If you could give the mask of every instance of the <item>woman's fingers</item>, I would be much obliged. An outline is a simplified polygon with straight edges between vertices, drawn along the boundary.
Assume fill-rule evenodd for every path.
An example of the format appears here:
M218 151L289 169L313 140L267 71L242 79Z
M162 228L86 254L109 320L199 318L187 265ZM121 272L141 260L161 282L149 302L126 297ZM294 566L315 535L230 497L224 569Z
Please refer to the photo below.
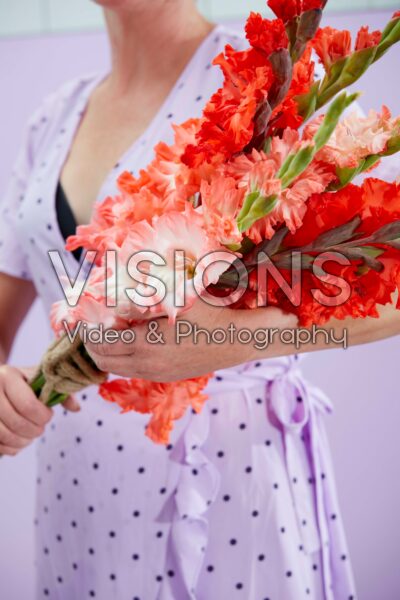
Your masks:
M0 369L0 454L14 455L27 446L36 438L42 434L53 413L52 409L46 407L38 400L24 376L18 369L2 365Z
M0 456L5 455L11 456L15 456L19 453L20 449L10 447L0 443Z
M46 425L51 419L53 414L53 410L42 403L38 400L31 388L22 375L18 370L9 368L9 372L1 381L4 393L6 397L17 413L41 428Z
M5 426L3 422L0 421L0 444L13 448L20 450L24 448L32 442L32 438L26 438L16 434L11 431Z
M8 430L15 434L19 435L26 438L35 438L40 436L44 431L44 425L40 426L27 419L17 412L14 407L10 402L0 400L0 420Z
M43 434L47 423L52 419L53 409L46 406L39 401L28 382L26 374L14 368L3 365L0 369L0 454L13 456ZM77 412L81 409L76 397L70 396L63 404L66 410Z

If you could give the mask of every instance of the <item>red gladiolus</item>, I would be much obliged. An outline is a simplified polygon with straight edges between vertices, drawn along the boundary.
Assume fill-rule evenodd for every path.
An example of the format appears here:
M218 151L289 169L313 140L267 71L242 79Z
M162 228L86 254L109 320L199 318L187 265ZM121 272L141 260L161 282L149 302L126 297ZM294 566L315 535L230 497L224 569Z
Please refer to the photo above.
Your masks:
M400 18L400 10L398 11L397 11L393 14L392 19L395 19Z
M341 190L333 194L329 192L319 194L315 194L308 200L307 207L307 211L303 219L303 224L297 232L285 238L285 246L290 247L299 247L304 246L310 243L322 234L349 221L359 214L363 206L362 198L359 187L352 184L350 184Z
M345 57L351 54L351 47L352 43L350 31L345 30L341 31L330 27L320 28L312 42L316 53L326 70L330 70L331 65L340 59Z
M299 16L303 13L309 10L321 9L324 3L323 0L268 0L267 4L276 15L278 18L282 19L285 23Z
M365 26L360 29L357 36L355 48L356 51L362 50L371 47L378 45L380 42L383 34L379 31L369 32L369 27Z
M262 18L261 14L252 12L246 24L246 36L252 47L256 48L266 53L267 56L280 49L288 47L289 43L284 24L282 20L278 19L271 21Z
M254 118L261 103L267 98L268 92L275 80L271 64L264 53L254 48L244 51L235 51L229 44L225 49L225 54L221 54L215 59L213 64L219 65L224 75L224 85L214 94L204 110L202 124L196 138L197 143L188 145L181 159L183 163L190 167L197 167L205 162L216 163L222 162L241 150L251 141L254 131Z
M339 293L331 279L322 282L310 271L302 271L302 303L298 308L293 307L283 292L278 288L268 290L268 301L288 312L296 312L301 326L308 326L316 322L323 324L332 318L341 319L348 317L378 317L377 305L384 305L391 301L391 296L400 281L400 266L398 260L398 251L383 243L368 243L386 251L379 259L383 266L383 271L379 273L369 268L362 276L357 271L362 261L351 259L348 266L329 261L324 268L330 275L343 278L350 287L351 293L348 301L332 306L326 306L315 298L310 290L315 289L322 291L325 296L334 297ZM356 232L362 237L366 237L376 232L383 226L400 219L400 186L395 183L390 183L371 178L364 181L361 187L351 184L336 193L315 194L308 200L308 208L301 226L296 233L287 235L283 244L287 248L304 247L317 239L320 235L346 223L358 216L362 219ZM289 284L291 274L283 272Z

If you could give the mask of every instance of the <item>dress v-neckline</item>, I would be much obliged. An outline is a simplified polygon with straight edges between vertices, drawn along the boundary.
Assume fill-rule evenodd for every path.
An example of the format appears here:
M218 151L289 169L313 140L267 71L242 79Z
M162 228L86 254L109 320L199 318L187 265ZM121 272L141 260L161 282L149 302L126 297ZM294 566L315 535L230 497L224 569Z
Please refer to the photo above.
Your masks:
M177 92L180 88L182 82L195 64L196 61L212 38L219 32L223 25L217 24L213 28L201 42L189 60L170 90L166 97L146 128L120 157L115 165L108 173L102 183L96 196L92 209L92 216L96 205L106 197L106 189L112 177L116 178L116 170L126 164L127 161L141 145L143 145L147 138L150 138L161 117L175 97ZM56 183L55 191L60 180L62 172L72 146L74 140L81 124L93 93L109 74L109 71L101 73L94 77L88 86L79 106L78 117L74 127L72 128L66 149L59 164L58 175Z

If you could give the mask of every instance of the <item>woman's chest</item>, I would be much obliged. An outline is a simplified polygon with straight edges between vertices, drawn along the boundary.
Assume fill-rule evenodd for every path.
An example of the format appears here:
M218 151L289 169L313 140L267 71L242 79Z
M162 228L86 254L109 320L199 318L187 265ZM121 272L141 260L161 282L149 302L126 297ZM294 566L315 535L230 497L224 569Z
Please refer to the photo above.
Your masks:
M63 297L62 289L49 255L50 251L57 251L67 274L72 281L76 278L80 265L71 253L65 250L65 241L59 228L56 210L56 193L57 187L87 105L89 91L88 87L71 102L65 102L65 107L52 122L45 140L36 156L25 196L21 200L17 217L18 237L24 241L30 271L38 292L44 301L46 309L50 308L51 304ZM181 78L156 115L140 135L128 128L127 136L121 142L123 146L129 145L127 152L117 148L105 159L95 142L85 162L85 166L75 179L83 185L84 180L92 177L90 185L97 188L96 202L118 193L117 180L121 172L128 171L136 175L151 162L154 156L153 148L160 141L172 143L174 135L172 124L183 122L192 117L199 117L206 101L219 86L221 79L219 72L205 68L212 56L210 51L211 56L194 69L189 78ZM130 145L128 140L136 137L135 141ZM106 169L111 160L112 166L110 170ZM121 154L115 161L115 153Z
M156 117L165 97L154 95L144 96L140 103L134 101L134 97L110 100L107 96L102 97L95 94L74 136L67 156L60 173L60 181L78 225L89 223L95 202L100 196L100 191L114 169L120 168L122 161L133 169L133 162L137 160L134 154L136 142L144 133Z

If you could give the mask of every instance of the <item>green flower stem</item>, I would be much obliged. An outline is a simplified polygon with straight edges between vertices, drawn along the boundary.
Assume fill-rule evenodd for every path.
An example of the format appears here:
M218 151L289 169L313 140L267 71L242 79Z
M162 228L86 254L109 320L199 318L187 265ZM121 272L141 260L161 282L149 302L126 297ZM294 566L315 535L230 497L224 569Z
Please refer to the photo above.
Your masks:
M69 394L61 394L56 392L52 392L48 401L46 404L48 407L52 407L62 403L66 401L69 396L67 395Z
M45 383L45 379L44 374L40 372L30 383L30 385L36 396L39 398L42 390ZM63 394L53 391L50 396L46 404L46 406L52 407L56 405L64 402L69 397L68 394Z
M44 374L40 372L38 376L31 382L31 386L36 395L39 396L45 382Z

